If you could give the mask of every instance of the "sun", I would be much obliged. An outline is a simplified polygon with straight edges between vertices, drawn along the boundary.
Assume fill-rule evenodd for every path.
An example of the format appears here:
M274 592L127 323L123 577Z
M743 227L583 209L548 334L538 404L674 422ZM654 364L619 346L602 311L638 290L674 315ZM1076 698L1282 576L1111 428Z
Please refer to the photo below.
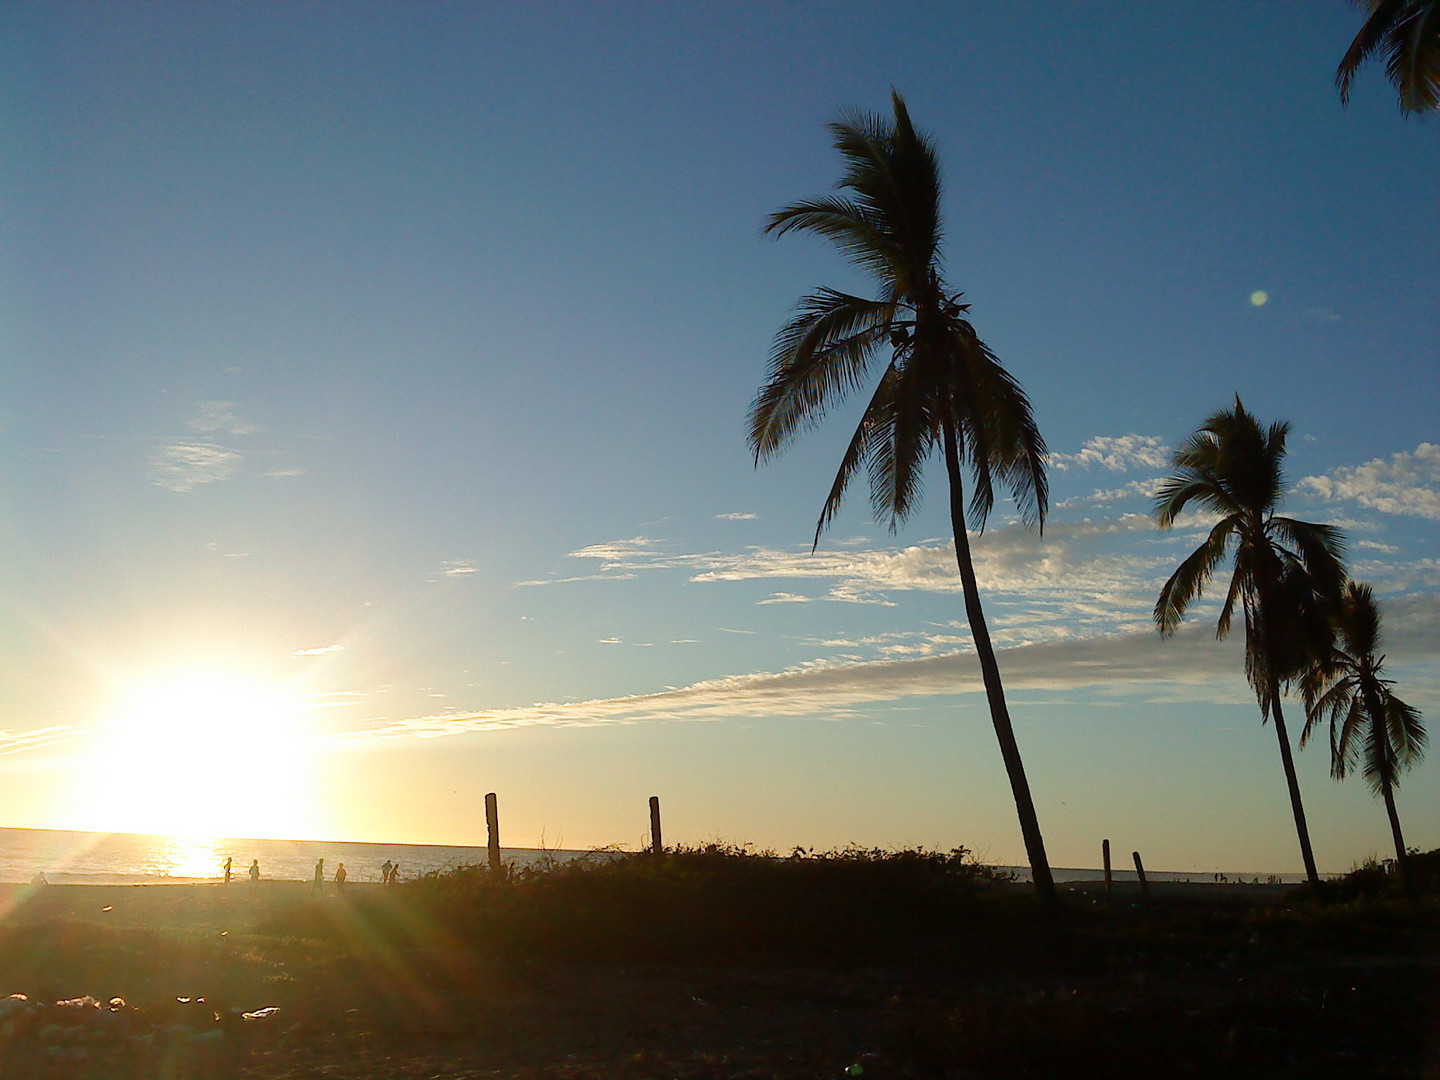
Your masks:
M300 700L234 672L216 669L197 669L134 682L96 732L78 801L86 808L85 818L105 830L197 836L304 836L313 827L316 804L315 758L307 711Z

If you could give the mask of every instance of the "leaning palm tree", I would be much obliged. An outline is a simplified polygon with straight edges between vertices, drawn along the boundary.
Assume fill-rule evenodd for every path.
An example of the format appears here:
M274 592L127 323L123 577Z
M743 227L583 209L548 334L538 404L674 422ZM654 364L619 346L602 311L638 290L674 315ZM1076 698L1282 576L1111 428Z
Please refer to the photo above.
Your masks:
M1393 682L1383 677L1385 656L1379 654L1382 619L1370 585L1351 583L1346 587L1335 615L1336 645L1313 666L1302 681L1308 719L1301 740L1302 747L1318 723L1329 720L1332 775L1341 780L1358 764L1375 794L1383 798L1391 828L1398 866L1408 889L1413 887L1406 862L1406 850L1393 795L1401 772L1420 762L1428 738L1420 713L1391 692Z
M1402 114L1422 113L1440 108L1440 0L1355 0L1369 10L1369 15L1345 54L1336 73L1336 81L1343 103L1348 101L1351 83L1360 66L1376 52L1384 57L1387 74L1397 90Z
M1046 450L1024 392L965 318L969 308L945 282L941 269L940 174L934 145L914 129L902 97L894 93L893 122L872 114L848 114L829 126L846 167L838 187L849 192L797 202L771 214L765 231L779 236L796 230L820 234L874 278L877 295L871 300L825 287L803 298L774 340L768 380L752 403L748 436L757 464L775 455L881 368L818 519L813 547L836 514L853 475L863 466L868 473L873 511L895 530L918 505L924 463L938 450L945 464L955 549L967 616L978 655L992 720L1010 781L1036 889L1047 902L1054 898L1054 885L983 612L968 539L963 468L974 478L968 510L981 530L994 504L996 481L1009 489L1026 523L1041 527L1047 509Z
M1329 632L1325 614L1345 581L1343 534L1333 527L1308 523L1276 514L1285 486L1282 466L1289 424L1281 421L1264 430L1236 396L1234 409L1215 412L1172 454L1172 474L1160 483L1154 512L1161 528L1169 528L1191 502L1219 516L1205 541L1181 563L1164 585L1154 608L1154 618L1163 636L1173 634L1191 604L1233 550L1234 570L1218 620L1217 638L1227 636L1237 603L1244 612L1246 677L1257 694L1263 722L1273 718L1307 878L1316 885L1318 878L1281 706L1282 687L1300 676L1312 660L1327 649Z

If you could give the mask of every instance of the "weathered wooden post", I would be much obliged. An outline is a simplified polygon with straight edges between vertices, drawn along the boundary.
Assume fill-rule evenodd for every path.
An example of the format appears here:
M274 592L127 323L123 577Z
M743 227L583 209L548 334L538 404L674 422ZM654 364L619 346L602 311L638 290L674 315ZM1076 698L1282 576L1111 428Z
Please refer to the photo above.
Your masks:
M1112 874L1110 846L1110 841L1104 838L1102 845L1105 890L1107 895L1111 894L1113 885Z
M660 802L658 796L652 796L649 800L651 839L651 854L658 856L663 854L660 808Z
M488 840L488 863L490 872L498 874L502 871L498 817L497 795L492 792L485 795L485 805Z
M1137 874L1143 895L1146 899L1150 899L1150 890L1139 852L1135 850L1132 854Z

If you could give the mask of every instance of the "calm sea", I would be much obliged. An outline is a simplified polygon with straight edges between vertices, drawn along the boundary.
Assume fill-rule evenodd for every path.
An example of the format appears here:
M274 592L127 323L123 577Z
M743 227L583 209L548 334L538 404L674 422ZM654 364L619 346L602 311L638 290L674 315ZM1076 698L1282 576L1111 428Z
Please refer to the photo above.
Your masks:
M30 883L41 872L51 884L125 884L221 880L226 858L232 859L233 874L238 881L247 881L251 862L258 859L264 880L311 880L317 859L324 858L327 879L343 861L350 881L380 881L383 862L399 863L402 881L431 871L487 861L487 849L480 847L233 838L207 838L0 828L0 883ZM585 853L504 847L504 860L522 865L549 857L564 861Z
M340 862L345 863L349 881L380 881L383 862L399 863L402 880L457 866L486 863L488 853L484 847L233 838L191 838L172 836L0 828L0 883L28 883L42 872L51 884L133 884L221 880L226 858L232 859L233 874L238 881L247 881L251 860L258 860L263 880L310 881L317 860L324 858L327 880ZM564 861L587 854L581 851L503 848L504 860L522 866L548 858ZM1211 881L1214 875L1209 871L1146 871L1152 881ZM1054 879L1061 882L1099 881L1104 877L1101 869L1053 868ZM1289 884L1305 880L1300 874L1265 875L1228 873L1228 881L1268 880ZM998 867L1013 872L1019 880L1029 880L1029 867ZM1135 871L1115 870L1116 881L1135 881Z

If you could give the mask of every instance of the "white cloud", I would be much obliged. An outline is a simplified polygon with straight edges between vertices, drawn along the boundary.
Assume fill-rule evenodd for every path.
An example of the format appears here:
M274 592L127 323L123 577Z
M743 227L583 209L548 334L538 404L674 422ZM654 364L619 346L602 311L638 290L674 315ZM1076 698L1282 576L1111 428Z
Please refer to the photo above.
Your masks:
M773 594L768 598L757 602L762 605L797 603L808 603L812 601L811 597L799 594L784 592L778 592Z
M152 483L178 493L190 492L200 485L223 481L233 476L242 459L242 455L234 450L207 441L179 441L161 447L152 455L149 465L149 477Z
M333 644L328 646L297 650L290 655L295 659L319 656L345 651L345 646L338 644Z
M1167 465L1169 451L1160 437L1134 434L1117 436L1097 436L1086 441L1080 451L1074 454L1050 454L1049 465L1060 472L1074 467L1094 468L1100 467L1113 472L1126 472L1136 467L1163 468Z
M209 433L222 432L230 435L239 436L253 434L261 429L236 417L234 402L226 401L205 401L197 403L198 413L187 425L191 430L200 433Z
M475 574L478 569L466 560L450 560L442 563L442 574L447 577L461 577Z
M721 520L733 521L752 520L758 520L758 515L750 512L729 512L715 515L716 519Z
M1353 500L1361 506L1387 514L1419 517L1440 522L1440 444L1422 443L1412 452L1395 453L1389 461L1375 459L1355 467L1340 467L1322 476L1307 476L1297 484L1297 490L1319 496L1328 501Z

